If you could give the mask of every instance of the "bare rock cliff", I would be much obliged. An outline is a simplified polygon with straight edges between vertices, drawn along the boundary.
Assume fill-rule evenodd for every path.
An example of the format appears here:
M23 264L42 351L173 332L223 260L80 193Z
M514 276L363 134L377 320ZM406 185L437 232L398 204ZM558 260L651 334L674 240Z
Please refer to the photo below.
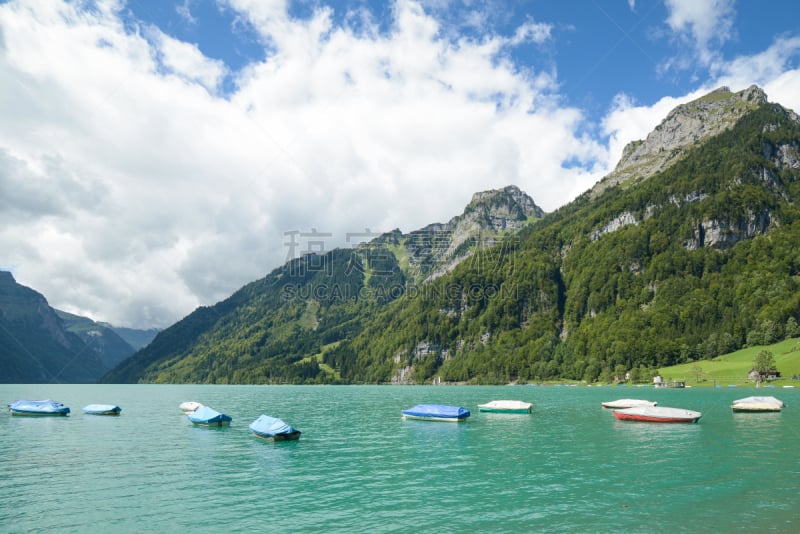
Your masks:
M757 86L753 85L742 91L733 93L726 87L721 87L698 99L675 108L645 139L632 142L625 147L623 154L614 171L596 184L592 191L595 196L607 188L618 184L629 185L648 178L670 166L682 158L694 144L729 129L746 113L759 105L767 102L767 95Z

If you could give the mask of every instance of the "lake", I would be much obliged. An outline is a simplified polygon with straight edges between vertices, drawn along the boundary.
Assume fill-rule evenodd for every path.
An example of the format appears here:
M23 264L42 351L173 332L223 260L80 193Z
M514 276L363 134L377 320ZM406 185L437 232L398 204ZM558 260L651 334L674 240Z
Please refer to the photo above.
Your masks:
M286 386L128 385L0 385L0 402L6 404L20 398L52 398L71 407L70 417L29 418L0 413L0 532L241 532L245 530L315 532L652 532L800 531L800 389L603 387L524 386ZM641 398L704 413L697 425L620 422L599 403L620 398ZM473 411L467 423L446 423L403 420L400 411L419 403L457 404ZM262 413L281 418L303 432L300 441L273 443L253 437L246 427ZM186 400L198 401L234 417L229 429L193 427L177 407ZM731 400L753 395L774 395L789 405L781 413L732 413ZM478 413L477 405L495 399L517 399L534 403L531 415ZM117 404L123 408L119 417L83 415L81 408L90 403Z

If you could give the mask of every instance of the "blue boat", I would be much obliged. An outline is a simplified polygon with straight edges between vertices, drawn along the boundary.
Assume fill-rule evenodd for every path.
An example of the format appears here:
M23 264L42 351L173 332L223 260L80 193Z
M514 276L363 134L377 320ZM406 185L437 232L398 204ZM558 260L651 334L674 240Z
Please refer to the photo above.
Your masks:
M217 411L207 406L202 406L192 413L188 414L188 418L193 424L205 426L228 426L232 420L232 417Z
M92 415L119 415L121 411L120 407L116 405L104 404L90 404L81 409L84 413Z
M402 411L403 418L433 421L441 421L456 422L465 421L470 415L470 411L464 407L434 404L419 404L411 408Z
M283 441L298 440L301 434L300 431L284 422L283 420L263 414L249 425L249 429L254 435L258 437L275 441Z
M7 405L12 415L23 416L67 416L70 412L70 408L59 402L47 399L49 400L17 400Z

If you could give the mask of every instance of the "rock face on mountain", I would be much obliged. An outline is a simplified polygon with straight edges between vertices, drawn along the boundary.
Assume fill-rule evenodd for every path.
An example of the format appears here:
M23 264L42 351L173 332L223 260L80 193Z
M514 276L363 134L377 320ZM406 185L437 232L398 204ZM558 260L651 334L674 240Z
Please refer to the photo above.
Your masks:
M503 188L475 193L462 214L454 217L446 223L434 223L404 235L397 229L372 241L371 246L380 244L388 246L393 250L409 281L419 283L434 279L449 271L480 248L492 246L501 238L517 230L529 221L542 218L544 211L535 204L534 200L516 186L510 185Z
M761 88L754 85L733 94L728 87L721 87L698 99L675 108L667 116L645 139L632 142L625 147L623 154L614 171L608 175L593 188L593 193L597 194L608 188L618 184L627 186L650 177L663 170L682 158L693 145L731 128L741 117L758 106L767 102L767 96Z

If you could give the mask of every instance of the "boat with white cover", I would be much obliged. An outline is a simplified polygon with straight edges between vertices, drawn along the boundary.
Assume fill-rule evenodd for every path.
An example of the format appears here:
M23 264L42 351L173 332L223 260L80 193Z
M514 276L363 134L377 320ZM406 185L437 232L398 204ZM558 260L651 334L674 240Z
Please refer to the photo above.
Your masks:
M479 412L503 413L520 414L532 412L532 403L516 400L494 400L484 404L478 404Z
M651 406L639 406L625 409L618 409L614 411L615 417L620 420L624 420L667 423L696 423L702 416L701 412L679 408Z
M187 401L180 404L179 408L186 414L192 413L204 405L200 403L195 401Z
M657 402L639 399L618 399L618 400L603 402L600 404L605 408L615 409L619 409L630 408L640 406L657 406Z
M731 407L734 412L780 412L785 405L782 401L772 396L752 396L733 401Z

